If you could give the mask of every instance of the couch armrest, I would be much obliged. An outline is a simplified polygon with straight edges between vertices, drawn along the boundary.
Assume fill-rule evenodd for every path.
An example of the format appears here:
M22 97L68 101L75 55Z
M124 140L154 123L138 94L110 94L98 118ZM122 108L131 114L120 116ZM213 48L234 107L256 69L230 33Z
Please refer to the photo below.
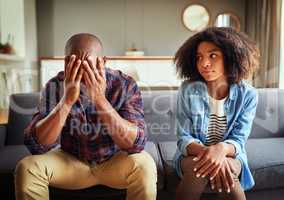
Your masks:
M6 132L7 128L6 130L7 124L0 124L0 148L4 146L5 144L6 134L7 130Z
M157 175L158 180L157 184L158 190L163 189L164 187L164 174L165 176L164 168L162 164L162 162L160 154L156 144L151 141L147 141L146 145L145 146L145 151L149 153L152 157L156 164L157 168Z

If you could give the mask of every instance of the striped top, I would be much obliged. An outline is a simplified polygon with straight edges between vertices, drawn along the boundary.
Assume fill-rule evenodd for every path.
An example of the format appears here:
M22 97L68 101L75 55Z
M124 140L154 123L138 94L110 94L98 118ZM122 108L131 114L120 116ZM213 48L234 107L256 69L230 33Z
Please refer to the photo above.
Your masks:
M226 116L224 110L224 103L227 97L223 98L225 99L217 100L215 99L210 96L209 96L210 116L208 130L206 137L206 140L205 145L209 146L212 145L216 144L222 141L223 141L223 137L227 129L227 123Z

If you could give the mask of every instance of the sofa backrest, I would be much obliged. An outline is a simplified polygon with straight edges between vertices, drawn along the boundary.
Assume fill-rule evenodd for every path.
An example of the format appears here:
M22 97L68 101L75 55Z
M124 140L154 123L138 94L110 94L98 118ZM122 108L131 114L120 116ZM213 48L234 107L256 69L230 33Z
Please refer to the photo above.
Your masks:
M176 116L176 111L177 91L146 91L148 92L143 92L143 96L145 108L145 118L148 126L147 128L148 134L150 139L156 141L169 141L176 140L175 127L176 121L175 114ZM284 89L265 88L267 89L258 89L259 97L259 101L256 113L250 138L284 137Z
M176 123L176 112L177 90L159 90L157 91L142 91L142 95L144 106L145 119L147 126L148 139L155 142L160 141L176 141L175 127ZM284 137L284 90L276 89L258 89L259 95L259 102L250 138L280 137ZM25 94L15 94L10 96L10 104L8 124L7 130L8 134L6 138L6 144L10 145L23 144L23 131L30 121L38 103L39 99L39 93L29 93Z
M16 145L23 144L23 139L24 135L23 132L26 127L31 120L34 112L35 112L37 105L39 101L39 93L23 93L19 94L14 94L10 96L10 100L9 113L7 129L6 144L7 145Z
M278 137L284 137L284 89L268 88L264 88L262 89L258 89L259 99L258 105L256 113L256 117L255 117L250 138L255 138Z

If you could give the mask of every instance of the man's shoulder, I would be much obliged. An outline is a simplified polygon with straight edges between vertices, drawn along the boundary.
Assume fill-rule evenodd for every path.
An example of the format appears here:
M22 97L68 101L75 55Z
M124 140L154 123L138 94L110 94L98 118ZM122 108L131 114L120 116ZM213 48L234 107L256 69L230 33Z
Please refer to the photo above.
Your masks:
M59 72L54 76L48 80L47 85L48 83L57 82L64 81L64 71L61 71Z
M108 68L106 68L106 75L107 81L111 82L112 83L116 83L118 81L122 83L122 85L126 86L131 85L136 85L136 81L131 76L126 74L123 72L119 70Z

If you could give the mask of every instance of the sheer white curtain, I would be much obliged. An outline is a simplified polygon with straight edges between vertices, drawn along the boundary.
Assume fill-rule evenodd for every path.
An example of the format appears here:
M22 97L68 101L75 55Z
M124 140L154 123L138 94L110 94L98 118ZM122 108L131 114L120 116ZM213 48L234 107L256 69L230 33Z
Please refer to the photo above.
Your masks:
M260 50L260 56L261 54L259 70L258 70L253 79L253 84L257 87L279 87L279 77L280 55L281 21L281 10L282 0L247 0L246 3L246 22L245 31L250 37L256 41Z
M279 71L280 69L279 78L279 88L280 88L284 89L284 12L281 13L281 42L280 46L281 44L280 53L280 67ZM284 10L284 4L282 0L282 11Z

